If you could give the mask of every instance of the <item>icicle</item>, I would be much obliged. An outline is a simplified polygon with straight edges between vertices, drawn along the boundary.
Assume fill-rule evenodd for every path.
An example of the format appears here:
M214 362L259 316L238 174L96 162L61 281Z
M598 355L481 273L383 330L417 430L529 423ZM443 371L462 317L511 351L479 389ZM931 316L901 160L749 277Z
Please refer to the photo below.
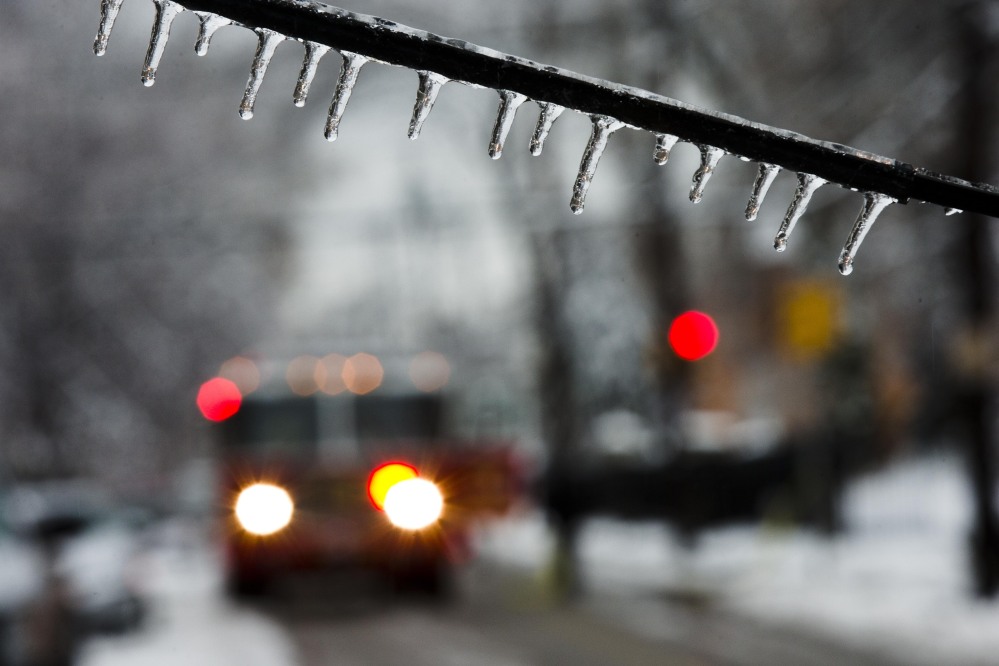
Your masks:
M510 91L499 91L500 101L497 115L488 149L489 156L493 159L499 159L502 153L505 141L512 126L518 109L527 99L524 95Z
M265 29L257 29L258 43L247 85L239 110L239 116L246 121L252 118L256 98L265 76L268 67L278 45L285 39L284 35Z
M840 255L838 265L840 273L845 276L853 273L853 264L856 253L869 231L882 211L897 200L881 193L869 192L864 194L865 198L864 205Z
M963 213L963 210L957 208L949 207L945 209L945 216L951 216Z
M774 242L774 248L779 252L783 252L786 248L789 235L800 218L805 212L812 196L818 188L824 185L827 181L812 174L798 173L798 184L792 201L786 213Z
M578 175L574 185L570 208L573 213L578 215L583 212L586 194L594 177L598 163L607 145L610 135L625 125L621 122L607 116L594 116L591 136L585 150L582 158Z
M702 199L704 190L714 171L721 158L725 155L725 151L721 149L709 146L703 145L699 146L701 154L701 163L693 177L693 184L689 194L689 198L692 203L699 203Z
M351 52L341 51L343 61L339 77L331 104L325 129L325 136L328 141L336 141L338 134L339 125L361 68L369 60L365 57Z
M669 158L671 151L679 139L677 136L669 134L656 134L656 145L653 156L653 160L660 166L665 165Z
M305 55L302 68L297 82L293 96L293 102L296 107L302 107L305 105L311 85L315 75L320 61L331 49L327 46L312 42L305 42Z
M103 56L106 52L111 32L117 16L124 0L101 0L99 29L94 44L93 49L96 56Z
M418 71L419 81L419 86L407 136L412 140L416 140L419 136L423 126L431 111L439 93L443 86L449 79L441 75L427 71Z
M541 156L545 142L552 128L554 123L565 110L565 108L559 105L551 103L540 103L540 113L538 121L530 143L530 151L533 156Z
M232 20L207 12L196 12L200 20L200 26L195 47L195 54L203 57L208 53L212 37L221 28L232 24Z
M747 220L752 221L756 219L760 208L771 186L781 169L779 166L767 163L760 163L757 177L754 183L752 193L745 212L745 216Z
M165 49L173 21L180 12L184 11L183 7L171 0L153 0L156 10L156 18L152 30L149 44L141 78L143 85L149 87L155 83L156 72Z

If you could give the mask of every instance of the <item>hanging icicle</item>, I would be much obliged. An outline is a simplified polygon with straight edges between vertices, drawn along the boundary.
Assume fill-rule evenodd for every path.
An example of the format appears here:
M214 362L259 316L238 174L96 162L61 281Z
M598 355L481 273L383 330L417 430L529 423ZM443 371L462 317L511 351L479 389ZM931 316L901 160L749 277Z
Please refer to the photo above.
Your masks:
M656 144L653 155L653 159L655 163L661 166L666 164L670 156L671 151L679 140L679 137L671 134L656 134Z
M149 87L154 85L158 67L167 44L172 24L176 17L185 9L171 0L153 0L156 10L156 16L153 26L141 77L143 85Z
M574 185L572 198L570 204L570 210L577 215L583 212L587 192L595 175L599 161L606 148L610 135L624 127L624 123L606 116L594 116L592 120L592 132L582 158L578 174Z
M798 173L798 184L792 201L786 213L774 242L774 249L781 253L785 250L790 235L799 220L804 214L814 193L828 181L811 174Z
M690 191L689 198L692 203L699 203L703 197L704 190L720 160L725 155L725 151L721 149L709 146L699 146L701 157L701 164L693 176L693 183Z
M841 252L838 262L838 267L841 274L845 276L852 273L855 256L867 234L870 230L880 214L890 205L896 201L892 198L880 193L869 192L864 194L865 201L862 209Z
M321 60L331 49L324 45L313 42L306 42L303 63L293 95L293 104L297 107L303 107L306 103L311 86Z
M98 32L93 47L95 55L99 56L103 56L106 52L110 36L116 19L121 7L123 0L102 0L100 8L100 20Z
M326 123L324 134L328 141L334 141L338 138L339 125L362 66L369 61L366 57L353 53L345 51L341 53L343 62Z
M195 12L200 21L200 25L195 47L195 54L202 57L208 54L211 40L215 33L221 28L232 24L231 20L211 13L203 12Z
M488 149L489 156L493 159L499 159L502 154L505 142L514 122L517 110L527 100L526 96L513 92L504 90L499 92L500 102Z
M411 140L415 140L419 137L423 126L433 107L441 89L448 82L448 78L432 72L422 71L419 74L419 86L411 120L409 125L408 136Z
M565 110L564 107L551 103L540 103L540 113L538 121L530 142L530 153L534 156L541 156L545 142L550 133L554 123Z
M745 212L745 217L748 221L752 221L756 219L766 196L771 186L781 169L776 165L765 163L761 163L754 184L751 196Z
M258 38L258 43L246 88L239 109L239 116L247 121L253 117L255 101L266 74L267 69L278 45L286 38L282 35L268 30L257 30Z

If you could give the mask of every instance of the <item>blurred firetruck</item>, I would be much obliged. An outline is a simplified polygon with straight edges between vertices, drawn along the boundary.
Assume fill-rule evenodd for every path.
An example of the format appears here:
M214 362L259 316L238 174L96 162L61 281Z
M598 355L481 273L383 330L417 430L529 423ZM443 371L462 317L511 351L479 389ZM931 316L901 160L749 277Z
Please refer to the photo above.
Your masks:
M223 534L230 591L238 595L263 592L275 579L292 572L330 568L340 565L362 566L388 576L398 589L416 589L437 595L446 592L451 567L470 556L469 530L476 521L506 513L521 495L522 484L511 441L460 439L448 436L448 409L451 404L439 381L428 385L415 376L408 386L382 381L383 370L377 358L367 354L337 358L338 376L304 389L289 369L288 386L280 391L257 391L245 396L235 383L221 376L203 384L198 403L207 418L218 421L219 462L226 516ZM352 361L369 369L362 378Z

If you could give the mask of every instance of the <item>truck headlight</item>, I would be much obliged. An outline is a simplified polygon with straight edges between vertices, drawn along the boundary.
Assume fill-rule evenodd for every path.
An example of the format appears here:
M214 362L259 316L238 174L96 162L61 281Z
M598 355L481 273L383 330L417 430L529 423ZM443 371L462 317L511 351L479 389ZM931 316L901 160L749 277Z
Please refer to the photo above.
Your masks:
M418 530L428 527L439 519L443 511L443 497L437 485L427 479L413 478L393 484L386 493L384 504L384 511L393 525L405 530Z
M240 492L235 505L235 515L242 528L253 535L266 536L278 532L290 523L294 510L293 500L285 489L273 484L263 483L256 483L244 489Z

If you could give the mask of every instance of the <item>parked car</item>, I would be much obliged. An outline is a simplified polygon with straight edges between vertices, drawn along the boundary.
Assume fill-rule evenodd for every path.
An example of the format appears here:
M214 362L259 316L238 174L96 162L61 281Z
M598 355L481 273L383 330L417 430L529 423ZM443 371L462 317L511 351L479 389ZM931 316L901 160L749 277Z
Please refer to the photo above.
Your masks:
M12 529L23 538L33 540L43 554L47 592L51 594L54 588L74 626L76 633L83 635L93 632L120 632L136 627L143 617L143 606L137 587L139 577L136 572L140 553L139 534L130 518L131 514L98 486L88 481L60 480L22 485L11 491L3 503L4 513Z
M31 542L12 533L6 524L0 519L0 664L22 664L28 662L27 627L32 603L41 596L45 583L45 563L41 550Z

